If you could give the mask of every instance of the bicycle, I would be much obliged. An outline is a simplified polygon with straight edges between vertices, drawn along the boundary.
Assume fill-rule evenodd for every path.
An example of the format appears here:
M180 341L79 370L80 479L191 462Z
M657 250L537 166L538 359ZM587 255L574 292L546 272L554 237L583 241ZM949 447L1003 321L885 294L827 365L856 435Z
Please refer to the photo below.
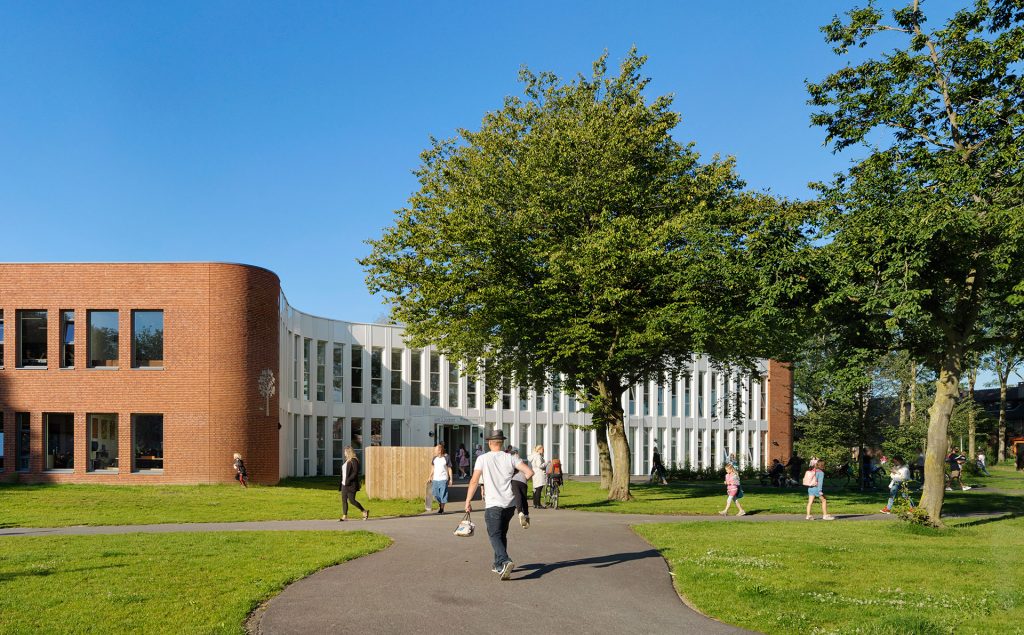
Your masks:
M550 509L557 509L559 501L560 482L558 478L550 478L544 494L545 505Z

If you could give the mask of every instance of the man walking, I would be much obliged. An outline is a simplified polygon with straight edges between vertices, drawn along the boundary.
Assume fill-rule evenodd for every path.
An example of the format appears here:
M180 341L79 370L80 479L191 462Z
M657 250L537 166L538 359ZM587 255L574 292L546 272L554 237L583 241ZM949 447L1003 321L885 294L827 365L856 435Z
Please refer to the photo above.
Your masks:
M528 479L533 476L533 470L517 456L513 456L502 451L506 438L499 426L486 437L489 452L480 456L476 462L471 480L468 487L465 506L465 511L470 512L472 508L472 500L481 481L484 486L485 521L488 535L494 554L494 561L492 572L499 574L501 580L508 580L515 565L507 554L507 533L509 524L515 513L515 503L512 485L512 477L517 470Z

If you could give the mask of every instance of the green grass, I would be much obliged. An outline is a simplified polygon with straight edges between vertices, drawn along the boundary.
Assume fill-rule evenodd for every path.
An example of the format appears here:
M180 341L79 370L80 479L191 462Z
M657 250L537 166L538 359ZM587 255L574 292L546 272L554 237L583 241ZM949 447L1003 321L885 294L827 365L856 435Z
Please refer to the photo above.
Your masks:
M942 633L1024 633L1024 518L963 522L939 531L899 523L836 523L799 521L771 523L677 523L636 526L635 531L660 550L670 564L677 590L699 611L729 623L770 634L811 633L937 634Z
M101 525L317 519L337 518L342 513L336 477L285 479L280 485L267 487L254 486L244 489L237 485L143 486L79 485L38 485L8 484L0 485L0 526L51 527L77 525ZM356 498L376 517L419 514L423 509L423 500L368 501L362 490Z
M665 486L634 483L630 488L635 499L623 502L606 500L606 492L599 489L599 483L569 480L560 495L560 506L586 511L646 514L712 515L724 508L726 501L725 485L715 483L683 481L674 481ZM1024 513L1024 490L1019 496L1010 490L1024 487L1024 475L1015 472L1000 482L1011 483L1017 487L1000 485L1001 492L976 490L946 492L943 514L954 515L984 512L999 513ZM806 488L786 488L762 487L748 481L744 483L744 497L741 502L748 514L768 513L804 515L807 501ZM888 492L861 492L854 487L831 487L827 481L825 488L829 503L829 510L832 515L877 513L886 503ZM966 479L969 484L984 479ZM820 516L820 506L816 503L814 509Z
M0 633L242 633L245 617L263 601L278 593L283 587L322 568L383 549L391 542L385 537L365 532L215 532L211 533L28 537L0 539Z
M1005 490L1024 490L1024 473L1016 471L1012 458L998 465L989 466L988 470L992 476L990 477L970 475L965 477L965 483L986 488Z

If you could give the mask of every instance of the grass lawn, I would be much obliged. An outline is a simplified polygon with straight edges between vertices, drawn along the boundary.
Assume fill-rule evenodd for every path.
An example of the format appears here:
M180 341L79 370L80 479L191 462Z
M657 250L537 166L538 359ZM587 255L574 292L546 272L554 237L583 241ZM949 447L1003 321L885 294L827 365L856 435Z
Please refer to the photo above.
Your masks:
M212 533L29 537L14 537L0 540L0 633L119 633L243 633L243 620L261 602L278 593L284 586L317 570L382 549L391 542L385 537L365 532L216 532Z
M870 633L895 635L945 633L1024 633L1024 518L963 522L939 531L899 523L836 523L799 521L771 523L677 523L636 526L635 531L660 550L670 564L677 590L698 610L729 623L767 633Z
M287 479L275 486L250 486L247 490L233 484L174 486L53 485L0 484L0 526L50 527L76 525L99 525L316 519L337 518L342 513L336 477ZM362 490L356 498L376 516L414 515L423 512L423 500L368 501Z
M969 476L965 477L965 483L972 485L977 485L983 488L988 488L1004 490L1024 490L1024 472L1017 472L1012 460L1008 460L1001 464L987 467L992 477L978 476Z
M607 502L605 493L596 482L570 480L560 493L560 506L585 511L652 514L714 514L724 508L726 501L725 486L717 483L682 481L674 481L666 486L633 483L631 489L635 500L624 502ZM964 492L958 491L946 492L944 513L954 515L978 512L1010 512L1024 514L1024 474L1012 470L998 472L999 492L987 491L983 488ZM744 483L745 497L740 501L748 513L798 514L804 515L807 501L806 488L786 488L762 487L748 481ZM829 501L829 512L835 515L877 513L886 503L888 492L861 492L855 487L831 486L826 480L825 491ZM996 489L987 479L970 477L964 482L984 484ZM816 502L814 513L820 515L820 507Z

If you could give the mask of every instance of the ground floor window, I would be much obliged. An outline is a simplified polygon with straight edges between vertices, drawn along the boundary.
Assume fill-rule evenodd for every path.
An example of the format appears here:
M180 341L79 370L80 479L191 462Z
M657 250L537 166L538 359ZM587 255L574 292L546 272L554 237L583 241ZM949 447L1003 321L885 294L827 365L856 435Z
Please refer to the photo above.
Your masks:
M155 471L163 470L164 465L163 458L164 424L162 414L132 414L132 454L134 458L133 470L138 472Z
M322 417L318 416L316 424L316 441L317 445L316 454L316 475L321 476L325 475L326 441L326 417Z
M301 476L300 465L300 447L299 445L301 436L300 433L300 415L295 414L293 417L293 422L292 426L293 430L293 471L295 476Z
M696 463L697 469L703 469L704 465L704 455L705 439L707 434L707 430L701 430L697 432L696 455Z
M528 425L524 423L518 424L519 430L519 446L520 458L526 460L531 453L530 451L528 439Z
M351 423L351 446L361 464L362 463L363 455L363 418L352 418Z
M402 433L403 419L391 419L391 445L397 447L402 445Z
M16 466L16 471L28 471L30 467L30 413L23 412L15 413L16 438L15 436Z
M589 430L585 430L583 434L583 445L582 449L583 453L583 475L591 475L591 434Z
M309 449L310 445L310 439L311 415L303 415L303 441L302 445L303 465L303 476L311 476L310 455Z
M336 417L333 422L332 429L332 454L333 474L340 475L342 466L344 463L344 418L340 417Z
M558 458L561 463L561 441L562 425L553 425L553 432L549 457L552 459ZM565 469L563 464L563 470Z
M550 452L551 448L547 446L546 439L546 424L537 424L535 430L535 434L534 445L538 445L545 446L545 451ZM550 453L547 455L550 457Z
M74 416L70 413L44 413L44 445L46 449L45 470L70 470L74 468Z
M383 419L379 418L371 418L371 431L370 435L371 446L381 446L383 439L382 435L383 425Z
M571 426L568 428L567 439L567 464L563 467L567 474L576 474L576 444L577 430Z
M87 424L87 471L117 470L118 466L118 418L116 414L86 414Z

